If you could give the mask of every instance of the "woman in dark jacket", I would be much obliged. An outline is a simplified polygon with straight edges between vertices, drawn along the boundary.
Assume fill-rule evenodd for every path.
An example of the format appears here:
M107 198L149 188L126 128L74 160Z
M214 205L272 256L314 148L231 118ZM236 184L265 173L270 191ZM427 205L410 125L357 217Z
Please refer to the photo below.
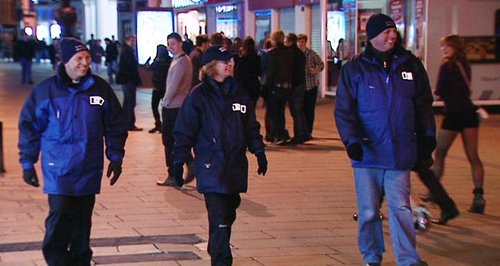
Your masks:
M260 82L259 78L261 65L260 58L257 53L255 46L255 41L250 37L246 37L243 43L239 60L236 66L236 79L246 91L247 91L255 105L259 97L260 89Z
M209 222L209 233L208 252L211 257L212 265L232 265L232 258L230 244L231 227L236 218L236 210L240 203L240 193L247 191L248 177L248 163L246 155L247 150L256 155L259 167L256 173L265 175L267 168L267 162L262 137L259 132L260 126L256 119L253 103L246 92L240 88L231 76L233 69L233 59L230 53L216 46L208 49L204 55L203 60L204 66L200 72L201 84L195 87L185 100L177 118L174 130L174 176L179 184L182 184L182 168L184 163L190 161L192 147L195 155L194 160L196 170L198 191L204 194Z
M158 110L158 106L165 93L166 89L166 80L169 68L172 61L172 58L169 56L167 47L161 44L157 46L157 51L156 56L151 66L153 73L152 79L153 87L151 103L152 112L155 120L155 127L148 132L150 133L161 132L161 122L160 115Z
M438 78L437 86L435 94L443 100L445 107L444 119L437 139L437 143L435 163L433 169L439 179L444 173L444 161L448 150L459 133L462 137L465 151L471 166L474 187L473 191L474 197L472 205L468 211L474 213L484 213L485 203L483 196L484 168L478 154L478 133L479 121L476 112L476 108L470 98L470 91L471 69L466 57L463 43L460 37L456 35L450 35L441 39L441 47L444 57L444 61L440 68Z

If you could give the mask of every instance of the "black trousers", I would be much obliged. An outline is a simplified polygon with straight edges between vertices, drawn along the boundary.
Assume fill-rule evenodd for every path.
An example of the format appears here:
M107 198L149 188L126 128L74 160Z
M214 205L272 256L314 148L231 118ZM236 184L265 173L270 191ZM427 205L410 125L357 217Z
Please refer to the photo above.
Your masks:
M72 265L85 266L90 265L92 255L92 251L90 247L91 219L95 202L95 195L74 197L70 196L54 195L48 195L49 209L49 214L45 222L46 231L42 247L45 260L49 266L74 266Z
M420 179L429 191L432 197L434 202L438 205L443 212L449 211L457 207L456 206L454 201L451 198L446 191L440 181L435 175L434 172L427 167L419 165L414 170L418 175Z
M267 108L270 113L270 117L273 131L272 134L276 139L288 139L288 131L286 130L285 111L286 104L288 104L293 121L294 138L303 139L307 137L306 125L303 108L304 98L304 91L302 85L292 89L288 89L273 87L270 91L268 104Z
M164 150L167 169L169 176L172 176L173 156L173 144L174 146L173 130L177 116L179 112L180 108L168 108L162 107L162 121L163 119L162 128L162 141L164 146Z
M161 126L161 120L160 113L158 109L159 104L165 93L165 90L163 90L153 89L152 94L151 105L153 116L155 120L155 126Z
M315 112L315 108L317 99L318 87L315 87L310 90L306 90L304 96L304 102L303 107L306 124L306 128L308 135L312 135L313 125L314 127Z
M236 210L239 206L241 202L240 194L233 194L204 193L206 207L208 212L209 226L209 231L208 252L211 257L211 266L228 266L232 265L233 259L230 247L231 228L236 218Z

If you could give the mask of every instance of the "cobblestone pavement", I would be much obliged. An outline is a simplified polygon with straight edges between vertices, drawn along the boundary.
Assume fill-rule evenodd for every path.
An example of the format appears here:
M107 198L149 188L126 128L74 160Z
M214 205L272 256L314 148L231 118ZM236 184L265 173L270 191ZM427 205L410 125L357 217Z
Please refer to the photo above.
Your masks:
M234 265L244 266L257 265L275 266L302 265L309 266L332 265L361 265L361 257L357 249L356 224L352 219L355 203L351 168L333 121L333 99L321 99L318 106L313 140L304 145L279 147L268 143L269 172L264 177L256 175L256 158L249 154L250 172L249 192L243 195L232 237ZM127 142L123 175L115 186L110 187L104 179L102 192L97 198L93 219L92 240L95 264L122 265L178 265L187 266L210 265L209 258L206 252L207 220L203 199L192 183L181 190L156 186L156 180L166 175L160 134L150 134L146 131L153 126L150 104L151 89L138 89L137 124L147 130L140 132L131 132ZM490 119L483 122L480 132L480 152L486 171L485 196L487 203L485 216L467 213L472 197L472 185L469 166L460 141L456 141L449 153L443 183L457 203L462 214L445 226L434 225L427 231L418 233L418 248L421 255L430 265L500 265L500 162L499 157L500 115L491 115ZM6 173L0 176L0 265L45 265L40 247L44 232L44 222L48 209L46 197L41 191L23 184L18 160L17 139L17 121L20 108L34 85L20 85L20 66L13 63L0 63L0 119L3 123L3 150ZM33 65L35 84L51 74L48 64ZM387 251L382 265L395 265L389 239L387 221L384 225ZM412 192L417 200L425 191L418 178L414 176ZM257 108L258 119L262 122L263 108ZM440 215L436 206L429 206L432 213ZM114 87L120 99L122 94L119 86ZM290 129L290 116L287 120Z

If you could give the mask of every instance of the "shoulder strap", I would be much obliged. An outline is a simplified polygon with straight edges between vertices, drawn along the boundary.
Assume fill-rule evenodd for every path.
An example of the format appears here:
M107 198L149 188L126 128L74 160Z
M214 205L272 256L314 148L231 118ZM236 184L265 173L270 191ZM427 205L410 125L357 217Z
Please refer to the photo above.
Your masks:
M461 63L460 62L456 62L456 63L460 70L462 76L464 80L469 88L470 91L470 81L467 77L464 69Z

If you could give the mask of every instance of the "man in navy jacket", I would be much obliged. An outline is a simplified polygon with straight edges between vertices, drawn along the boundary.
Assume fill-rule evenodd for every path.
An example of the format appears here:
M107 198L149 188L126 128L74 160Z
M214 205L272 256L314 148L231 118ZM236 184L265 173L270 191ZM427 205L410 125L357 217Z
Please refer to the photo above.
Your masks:
M23 179L28 184L38 188L39 182L34 165L37 161L40 153L44 182L43 190L48 196L50 210L46 222L46 231L42 248L47 265L90 265L92 254L89 243L93 208L95 203L95 194L100 193L104 157L103 150L106 145L105 155L110 161L107 172L112 186L120 176L127 133L124 114L117 98L110 86L100 77L90 73L90 54L85 44L74 38L63 38L60 44L62 62L59 66L57 75L50 77L37 86L27 100L21 112L19 122L19 140L20 160L23 170Z
M417 162L418 157L417 142L423 140L427 150L423 153L430 157L435 146L435 122L432 107L433 97L426 72L420 61L408 51L404 50L397 42L397 35L395 23L390 17L381 14L371 16L366 25L368 41L366 51L351 60L343 66L337 90L335 108L335 121L341 138L352 161L358 205L358 244L366 265L380 265L385 250L382 229L382 222L379 217L379 211L381 199L385 192L389 214L390 233L397 264L402 266L425 265L416 251L416 235L410 203L410 172Z

